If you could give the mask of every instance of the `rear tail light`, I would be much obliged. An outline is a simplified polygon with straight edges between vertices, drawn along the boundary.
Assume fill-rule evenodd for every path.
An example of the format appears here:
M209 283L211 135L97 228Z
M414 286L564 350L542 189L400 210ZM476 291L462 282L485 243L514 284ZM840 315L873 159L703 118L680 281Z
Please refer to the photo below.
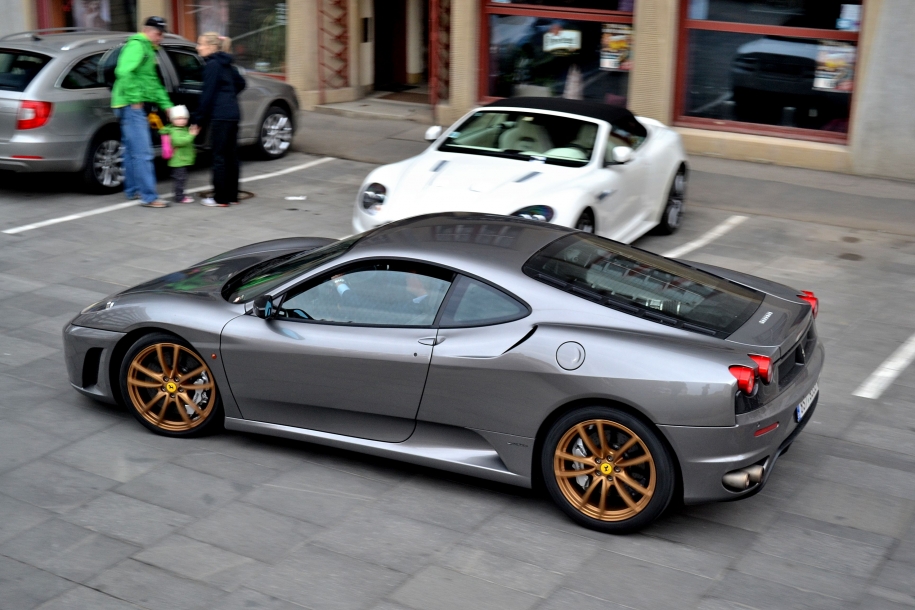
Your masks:
M818 299L813 292L804 290L797 296L806 302L811 306L812 310L812 314L815 319L818 313Z
M771 359L767 356L750 354L749 357L757 364L759 376L762 382L769 384L772 380L773 374L773 369L771 365Z
M729 371L737 380L738 389L748 396L752 395L755 388L757 370L748 366L738 365L729 366Z
M37 128L46 124L51 116L52 106L51 102L33 101L21 101L17 117L17 130L25 130Z

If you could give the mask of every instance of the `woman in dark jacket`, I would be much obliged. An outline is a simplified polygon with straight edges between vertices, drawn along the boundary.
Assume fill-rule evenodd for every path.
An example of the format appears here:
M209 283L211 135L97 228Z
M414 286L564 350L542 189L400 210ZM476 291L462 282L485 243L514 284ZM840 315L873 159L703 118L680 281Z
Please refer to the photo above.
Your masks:
M198 38L197 51L206 61L203 77L203 88L199 106L194 114L192 122L197 125L210 125L209 137L213 156L212 170L213 174L214 196L201 201L204 205L223 207L238 203L239 163L237 149L238 127L240 119L240 111L237 96L247 85L233 64L234 59L228 52L231 47L231 40L214 33L206 33Z

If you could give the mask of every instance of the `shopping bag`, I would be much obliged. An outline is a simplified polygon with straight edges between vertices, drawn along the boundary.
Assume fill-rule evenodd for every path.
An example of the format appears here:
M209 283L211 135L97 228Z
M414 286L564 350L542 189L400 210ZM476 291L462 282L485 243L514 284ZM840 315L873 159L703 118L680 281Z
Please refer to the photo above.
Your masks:
M161 148L162 158L167 160L172 158L174 151L171 143L170 136L166 134L167 135L161 135Z

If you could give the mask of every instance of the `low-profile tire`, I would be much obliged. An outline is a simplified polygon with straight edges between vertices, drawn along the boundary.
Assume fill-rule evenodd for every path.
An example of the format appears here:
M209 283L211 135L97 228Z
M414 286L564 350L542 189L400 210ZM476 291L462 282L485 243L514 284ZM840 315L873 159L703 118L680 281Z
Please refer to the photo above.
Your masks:
M677 231L681 224L685 201L687 181L686 172L681 168L675 176L672 182L657 231L661 235L670 235Z
M291 146L294 133L293 122L289 112L280 106L271 106L265 112L258 130L258 138L255 146L261 157L268 159L277 159L283 157Z
M212 372L204 359L186 342L172 334L157 332L141 337L127 352L120 366L120 386L126 405L140 423L155 433L172 437L189 437L215 432L222 428L224 417L222 405Z
M586 208L581 214L576 222L575 227L578 230L588 233L594 234L596 231L596 226L593 212L590 208Z
M119 130L115 128L107 128L94 137L89 147L83 172L83 180L86 186L90 191L98 193L112 193L123 190L124 180L123 157L123 148Z
M651 428L635 416L619 409L603 406L579 408L563 416L552 426L543 443L541 465L545 487L560 509L574 521L588 528L612 534L624 534L644 528L661 515L672 499L676 484L675 467L666 447Z

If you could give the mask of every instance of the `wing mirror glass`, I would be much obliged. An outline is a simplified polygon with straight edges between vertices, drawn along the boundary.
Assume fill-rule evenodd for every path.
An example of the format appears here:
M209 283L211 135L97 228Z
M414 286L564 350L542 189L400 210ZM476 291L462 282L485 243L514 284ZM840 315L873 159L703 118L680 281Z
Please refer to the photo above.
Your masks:
M276 311L272 296L268 295L262 295L255 298L253 302L253 311L255 316L262 319L271 319L275 317Z
M441 135L443 130L442 126L435 125L428 128L425 133L424 139L429 142L433 142L437 140Z
M622 146L617 146L612 149L611 156L612 162L616 164L625 164L632 160L632 155L633 151L630 147Z

